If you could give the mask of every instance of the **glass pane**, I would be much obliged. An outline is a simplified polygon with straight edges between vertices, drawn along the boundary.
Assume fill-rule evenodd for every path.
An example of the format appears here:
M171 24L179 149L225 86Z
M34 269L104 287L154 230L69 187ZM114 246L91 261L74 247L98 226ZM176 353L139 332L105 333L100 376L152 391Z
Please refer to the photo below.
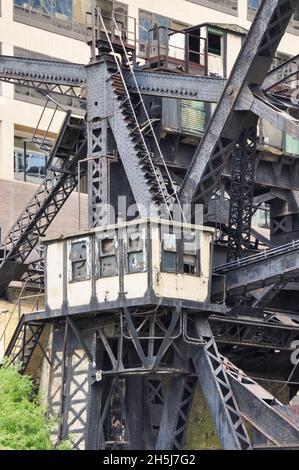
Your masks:
M84 241L85 242L80 242L72 243L71 253L71 257L72 261L86 260L87 256L87 251L86 242Z
M175 252L170 252L168 251L163 253L163 270L172 272L176 272L177 270L177 264L176 259L177 261L177 256Z
M87 277L87 265L86 260L81 260L83 261L76 261L72 263L72 279L75 280L85 280Z
M116 273L116 260L115 256L109 256L111 257L107 257L101 258L100 264L101 268L101 275L104 276L114 276Z
M115 254L115 242L113 238L109 238L101 240L101 254L104 255L110 255Z
M194 255L184 254L184 258L183 262L184 266L184 273L192 275L196 274L196 256Z
M138 233L132 233L128 234L128 251L142 251L143 249L143 242L142 233L136 232Z
M176 235L174 234L170 234L166 233L164 234L163 235L163 247L165 251L169 251L176 252L177 248L176 239Z
M129 253L128 256L128 269L130 273L144 271L146 267L143 252L141 251L142 252L133 253Z

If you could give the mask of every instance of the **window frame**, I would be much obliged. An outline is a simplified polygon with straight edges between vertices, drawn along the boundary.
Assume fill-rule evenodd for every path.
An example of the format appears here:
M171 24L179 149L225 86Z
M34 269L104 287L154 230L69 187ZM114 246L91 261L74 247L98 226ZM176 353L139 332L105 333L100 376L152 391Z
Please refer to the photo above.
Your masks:
M137 226L135 229L129 228L126 231L126 235L124 247L124 251L125 261L124 265L125 269L125 274L128 275L147 272L148 266L147 257L146 234L146 227ZM138 269L131 271L129 264L129 255L133 253L142 253L143 257L143 262L144 266L143 269ZM129 247L129 240L130 234L141 234L142 248L138 250Z
M96 279L103 279L115 277L119 276L119 244L117 235L109 233L99 234L96 238ZM108 259L114 257L115 267L114 273L108 274L103 274L102 265L102 259ZM102 242L105 240L113 240L114 250L113 254L105 254L102 249Z
M91 279L90 272L90 264L91 260L90 251L90 243L91 241L89 237L83 237L81 238L73 239L68 242L68 249L69 271L69 283L73 283L89 281ZM73 245L85 243L86 245L86 257L81 259L73 259L72 251ZM74 272L73 267L74 263L78 263L80 261L85 261L86 271L86 276L79 278L74 278Z
M180 229L169 227L169 231L162 226L160 226L160 245L161 249L160 258L160 266L161 272L175 274L183 274L194 277L201 277L201 261L200 236L200 232L193 230L188 229L188 233L194 233L195 239L194 238L195 247L198 246L198 248L194 250L195 262L195 273L185 273L184 268L184 260L185 254L191 254L185 252L185 240L184 235L187 231L185 227L178 228ZM175 270L165 268L164 252L169 253L176 253L176 266ZM165 250L164 245L165 245L164 236L166 234L172 234L176 236L176 251L169 250ZM179 237L177 235L179 230Z

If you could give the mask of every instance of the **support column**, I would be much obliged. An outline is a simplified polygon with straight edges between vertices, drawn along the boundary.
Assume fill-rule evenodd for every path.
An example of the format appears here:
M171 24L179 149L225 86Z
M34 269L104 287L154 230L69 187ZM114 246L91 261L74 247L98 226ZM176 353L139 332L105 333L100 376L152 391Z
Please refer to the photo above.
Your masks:
M251 222L253 211L254 177L256 150L256 145L257 133L256 129L257 123L257 118L253 117L254 122L250 127L244 128L240 136L239 141L232 155L233 159L231 181L230 206L229 215L228 240L229 256L232 259L240 257L250 249Z
M184 447L187 429L196 385L196 379L188 374L174 377L170 380L164 404L159 433L156 445L156 450L180 450Z

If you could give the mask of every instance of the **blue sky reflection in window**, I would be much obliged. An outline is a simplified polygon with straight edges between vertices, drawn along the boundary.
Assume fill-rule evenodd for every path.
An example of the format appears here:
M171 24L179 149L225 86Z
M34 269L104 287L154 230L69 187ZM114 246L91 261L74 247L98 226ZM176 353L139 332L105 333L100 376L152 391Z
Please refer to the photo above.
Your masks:
M15 0L15 4L21 6L27 5L27 7L30 2L31 7L36 10L39 10L46 14L51 15L51 10L53 14L57 13L63 15L71 20L72 18L72 0L31 0L26 2L25 0Z
M249 8L256 9L258 9L261 3L261 0L248 0L248 4Z

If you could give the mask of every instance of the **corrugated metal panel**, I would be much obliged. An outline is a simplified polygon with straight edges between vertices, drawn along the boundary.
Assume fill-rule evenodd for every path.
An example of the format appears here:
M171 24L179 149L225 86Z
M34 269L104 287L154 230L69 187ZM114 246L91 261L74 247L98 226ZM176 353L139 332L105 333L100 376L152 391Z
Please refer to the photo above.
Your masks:
M181 129L183 133L189 134L202 135L204 131L206 119L205 106L204 102L199 101L181 100Z
M287 134L286 137L286 152L291 154L298 155L299 157L299 140L294 138L291 136Z
M216 34L223 37L224 33L223 29L218 28L214 26L208 26L208 32L210 32Z

